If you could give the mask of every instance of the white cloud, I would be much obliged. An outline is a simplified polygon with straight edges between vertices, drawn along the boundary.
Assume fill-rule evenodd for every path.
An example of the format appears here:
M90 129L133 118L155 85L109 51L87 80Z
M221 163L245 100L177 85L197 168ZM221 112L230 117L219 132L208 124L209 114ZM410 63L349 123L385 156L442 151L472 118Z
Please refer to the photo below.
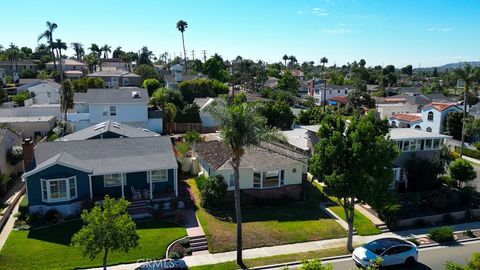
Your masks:
M318 16L327 16L328 14L325 9L319 8L320 7L316 7L311 10L311 12L312 14Z
M334 29L321 29L320 31L324 33L335 35L342 35L348 33L352 32L351 31L350 29L342 28L336 28Z
M433 32L449 32L453 31L453 28L449 27L438 28L432 27L428 29L428 31Z

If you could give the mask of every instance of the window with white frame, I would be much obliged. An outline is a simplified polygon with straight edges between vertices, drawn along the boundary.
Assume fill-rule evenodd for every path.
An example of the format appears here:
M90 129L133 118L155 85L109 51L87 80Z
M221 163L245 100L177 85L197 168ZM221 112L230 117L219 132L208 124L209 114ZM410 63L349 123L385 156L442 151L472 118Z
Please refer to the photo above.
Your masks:
M42 201L49 202L55 202L66 201L71 200L77 198L77 194L76 177L69 177L71 178L51 179L41 179L42 197Z
M109 175L104 175L104 187L110 187L117 186L121 186L123 182L124 176L124 174L107 174Z
M148 179L149 183L150 181L154 183L155 182L165 182L168 180L167 177L167 170L153 170L148 172Z
M234 187L235 185L234 173L230 173L232 174L229 174L229 179L228 177L229 181L229 185L230 187Z
M283 170L278 170L276 171L275 171L254 172L253 187L258 189L279 187L284 185L285 177L285 171Z
M110 114L110 116L116 116L117 112L116 110L116 106L110 106L109 110Z

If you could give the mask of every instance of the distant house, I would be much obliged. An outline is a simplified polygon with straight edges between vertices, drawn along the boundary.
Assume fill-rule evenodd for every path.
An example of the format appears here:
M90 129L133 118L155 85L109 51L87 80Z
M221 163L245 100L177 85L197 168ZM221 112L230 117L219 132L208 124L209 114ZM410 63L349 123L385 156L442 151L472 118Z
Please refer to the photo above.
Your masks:
M54 208L65 216L77 215L81 212L83 202L91 200L102 200L107 195L117 198L123 197L128 200L145 201L152 199L156 201L172 198L178 196L177 162L175 158L171 142L169 137L161 136L162 137L126 138L116 138L105 140L97 139L81 141L61 141L40 143L35 147L32 168L21 177L26 184L30 213L43 213Z
M124 70L117 70L113 69L111 70L104 70L92 73L87 75L87 77L99 78L103 80L106 87L109 88L113 88L133 86L141 86L142 82L142 78L138 75Z
M302 196L302 188L303 172L306 167L306 157L299 153L281 146L269 143L265 143L260 146L246 148L240 164L240 188L249 196L256 198L265 198L274 199L289 198L299 200ZM222 141L210 141L196 144L196 155L199 161L201 171L200 174L211 175L222 175L228 186L228 190L232 191L234 187L233 169L231 165L231 150Z
M32 138L30 139L42 138L48 135L51 130L56 126L57 118L54 116L33 116L15 117L0 117L0 124L6 124L10 128L14 129L18 133L24 138Z
M421 108L421 114L412 114L398 113L390 117L389 118L389 123L391 127L408 128L418 129L423 130L428 132L439 133L444 133L444 128L445 120L449 112L462 111L462 109L455 103L447 103L433 102Z
M325 80L321 79L313 79L308 81L309 85L309 96L313 97L317 105L325 104L328 103L328 100L334 97L340 96L347 97L351 92L355 91L355 87L346 85L345 86L331 85L326 85Z
M132 64L130 63L125 62L123 59L119 58L103 58L102 60L101 58L101 63L102 69L109 69L113 68L117 70L121 70L131 72L133 69L134 68Z
M215 98L195 98L194 102L199 108L199 113L203 128L204 127L216 127L219 125L218 124L211 114L208 112L208 108L215 100Z
M58 141L75 141L82 140L99 139L122 138L128 138L151 137L155 137L161 135L146 129L133 127L123 124L109 120L86 128L65 136L58 139Z
M7 159L7 154L10 149L14 146L20 146L21 148L22 142L22 136L15 132L7 128L2 128L0 131L0 172L5 175L10 175L19 173L23 172L23 164L24 163L20 162L12 166Z
M401 102L397 103L382 103L376 104L376 109L382 119L384 119L399 113L411 113L413 114L418 112L418 105L404 102Z
M348 104L348 97L346 96L335 96L328 99L328 103L329 105L338 106L344 106Z
M394 178L396 186L408 187L407 168L408 161L413 158L418 158L427 159L431 161L440 156L442 147L450 137L450 136L413 129L408 129L394 128L389 130L389 135L390 139L396 142L401 153L393 162L394 169Z
M422 94L421 87L422 86L413 86L411 87L388 87L386 88L386 92L388 96L395 95L404 95L413 96Z
M60 91L61 85L53 80L38 80L27 84L17 87L17 92L23 92L27 91L31 93L33 97L32 104L60 104Z
M88 72L88 68L87 64L84 63L73 59L63 59L62 62L62 69L64 72L67 71L79 71L83 73L84 73ZM54 65L53 60L52 62L46 63L46 68L49 69L53 69ZM58 66L60 62L56 61L56 65Z
M200 78L204 78L208 79L208 76L202 74L192 75L183 74L184 69L182 65L177 64L173 66L172 66L170 70L171 72L170 74L166 74L164 77L165 81L165 87L167 88L176 89L178 88L178 84L184 81L188 81Z
M68 121L78 130L110 120L115 122L129 125L135 127L140 127L161 133L163 131L162 116L161 114L149 112L148 106L149 100L148 94L146 89L135 87L126 87L128 88L110 89L88 89L87 93L76 94L74 98L74 112L68 114Z
M31 70L36 73L37 71L37 65L33 60L25 59L19 59L19 60L11 62L12 61L0 61L0 69L3 69L7 75L11 75L16 72L20 75L23 70Z

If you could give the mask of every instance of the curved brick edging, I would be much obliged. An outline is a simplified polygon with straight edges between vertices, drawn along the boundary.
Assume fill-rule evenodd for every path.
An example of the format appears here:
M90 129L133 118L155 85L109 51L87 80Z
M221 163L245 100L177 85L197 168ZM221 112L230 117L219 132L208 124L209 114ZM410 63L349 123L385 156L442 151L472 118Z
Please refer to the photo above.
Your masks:
M169 255L170 250L173 245L183 239L188 238L188 234L187 236L185 236L181 238L175 240L167 247L165 257L167 259L169 259L168 255Z

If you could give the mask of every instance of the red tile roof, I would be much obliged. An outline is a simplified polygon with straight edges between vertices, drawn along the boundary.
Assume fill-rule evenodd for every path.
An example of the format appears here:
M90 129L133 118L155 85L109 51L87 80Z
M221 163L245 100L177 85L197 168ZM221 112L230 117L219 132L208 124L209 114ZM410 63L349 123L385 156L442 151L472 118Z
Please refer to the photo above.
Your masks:
M347 96L335 96L329 99L330 100L335 101L339 103L340 104L344 105L348 104L348 100Z
M431 103L426 105L421 109L433 108L437 110L438 111L443 111L451 107L456 105L456 103L448 102L449 103L443 102L433 102Z
M421 120L421 114L411 114L401 113L397 113L390 117L392 119L394 119L402 121L411 122L415 122Z

